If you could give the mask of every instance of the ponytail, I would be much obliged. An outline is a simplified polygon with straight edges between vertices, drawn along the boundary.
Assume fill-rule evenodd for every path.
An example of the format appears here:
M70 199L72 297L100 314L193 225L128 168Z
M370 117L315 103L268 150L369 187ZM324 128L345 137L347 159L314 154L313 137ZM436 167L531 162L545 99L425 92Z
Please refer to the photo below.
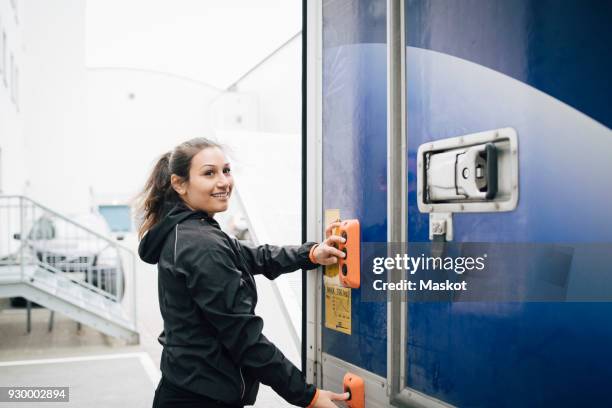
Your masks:
M138 229L138 236L140 240L148 230L160 221L163 215L164 209L169 202L177 202L179 198L177 194L171 185L171 175L169 163L170 163L171 151L162 155L157 162L145 185L140 197L139 213L141 214L142 223Z

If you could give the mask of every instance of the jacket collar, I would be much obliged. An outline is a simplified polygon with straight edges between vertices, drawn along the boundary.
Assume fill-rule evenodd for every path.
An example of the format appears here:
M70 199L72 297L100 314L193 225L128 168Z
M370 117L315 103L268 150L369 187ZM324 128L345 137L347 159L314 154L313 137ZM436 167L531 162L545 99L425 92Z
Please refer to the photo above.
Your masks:
M220 229L219 224L208 213L199 210L195 211L191 209L181 201L167 204L167 210L161 220L150 229L140 241L138 251L140 258L145 262L152 264L158 264L162 248L167 236L175 227L175 226L188 219L197 218L208 221L212 225Z

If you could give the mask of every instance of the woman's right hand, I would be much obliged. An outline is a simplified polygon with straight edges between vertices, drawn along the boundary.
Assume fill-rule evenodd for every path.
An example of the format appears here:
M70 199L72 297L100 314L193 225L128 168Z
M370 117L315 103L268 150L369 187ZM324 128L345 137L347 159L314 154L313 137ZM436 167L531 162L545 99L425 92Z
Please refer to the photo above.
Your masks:
M319 388L319 394L317 400L313 406L313 408L337 408L337 405L331 401L346 401L351 396L348 392L340 394L325 390Z
M341 225L340 219L328 225L325 232L326 239L322 242L314 247L311 260L315 263L322 265L330 265L338 263L338 258L345 258L347 255L338 249L338 245L346 243L346 239L333 234L335 229Z

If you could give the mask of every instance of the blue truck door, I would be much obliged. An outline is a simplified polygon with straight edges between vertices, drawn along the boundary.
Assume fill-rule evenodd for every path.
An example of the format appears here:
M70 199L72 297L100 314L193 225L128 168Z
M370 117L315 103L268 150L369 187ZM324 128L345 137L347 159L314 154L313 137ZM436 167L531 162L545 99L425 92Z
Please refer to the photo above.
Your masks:
M612 113L610 107L612 61L608 47L612 36L612 8L609 2L593 0L548 1L544 0L408 0L405 4L408 171L408 235L411 242L429 241L429 216L417 209L416 168L418 146L431 141L511 126L518 133L520 194L516 210L503 213L466 213L453 215L454 242L578 243L582 245L612 242L612 217L609 210L612 199ZM612 304L608 302L441 302L433 303L409 303L407 313L406 386L450 404L463 407L612 406L612 395L609 391L612 377ZM570 291L595 290L600 282L593 276L573 270L566 288Z
M356 218L360 220L362 242L386 242L387 227L386 176L386 146L385 142L387 113L386 97L386 8L384 0L369 0L351 1L342 0L322 2L322 137L323 209L337 209L343 219ZM387 374L386 348L387 318L386 303L362 302L360 289L352 289L351 294L351 335L321 325L322 352L385 378ZM321 303L325 317L325 294L322 293Z

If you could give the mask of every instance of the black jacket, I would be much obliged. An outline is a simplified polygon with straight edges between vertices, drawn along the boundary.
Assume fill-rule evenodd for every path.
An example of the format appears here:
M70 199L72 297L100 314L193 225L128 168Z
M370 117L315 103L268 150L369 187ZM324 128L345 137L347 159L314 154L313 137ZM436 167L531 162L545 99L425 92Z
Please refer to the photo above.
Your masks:
M317 267L309 259L308 255L313 243L296 246L279 247L267 245L252 247L243 244L224 233L216 221L205 213L192 211L183 204L178 204L145 235L139 246L139 255L145 262L158 264L158 287L160 308L164 321L164 330L158 338L162 345L161 370L168 381L180 387L232 405L249 405L254 404L260 382L269 385L288 402L300 406L308 406L316 392L315 387L306 383L300 371L262 334L263 320L253 313L258 299L253 275L262 274L271 280L286 272Z

